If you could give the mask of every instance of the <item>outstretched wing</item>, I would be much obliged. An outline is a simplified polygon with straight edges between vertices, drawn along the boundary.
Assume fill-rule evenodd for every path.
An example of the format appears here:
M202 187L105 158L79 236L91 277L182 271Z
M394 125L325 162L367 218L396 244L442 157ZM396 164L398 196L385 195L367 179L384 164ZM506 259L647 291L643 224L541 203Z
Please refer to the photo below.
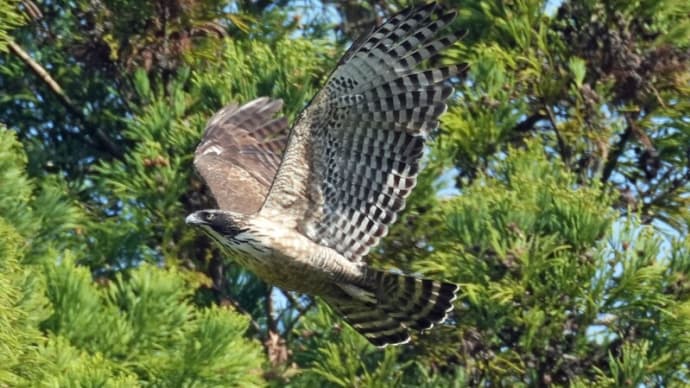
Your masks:
M453 32L440 37L436 36L453 20L455 14L433 3L401 12L373 30L348 51L323 88L301 115L291 131L285 156L261 213L272 217L289 215L295 227L315 242L332 248L352 260L358 260L387 233L388 227L405 204L405 200L415 184L426 135L438 126L438 118L446 109L446 101L453 91L447 80L465 70L461 65L424 70L415 70L420 64L454 43L459 37Z
M275 114L282 109L282 101L261 97L239 107L235 104L230 104L219 111L209 120L202 139L195 152L194 166L206 183L220 208L244 214L251 214L258 211L264 201L281 159L281 155L286 146L287 138L286 134L287 121L284 117L274 118Z

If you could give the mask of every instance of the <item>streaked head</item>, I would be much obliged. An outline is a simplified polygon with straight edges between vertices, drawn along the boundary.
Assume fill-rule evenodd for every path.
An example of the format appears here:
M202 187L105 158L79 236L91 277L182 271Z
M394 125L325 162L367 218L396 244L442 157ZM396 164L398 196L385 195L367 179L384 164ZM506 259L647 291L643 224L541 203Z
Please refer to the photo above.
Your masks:
M198 226L207 234L222 245L232 249L236 249L238 245L246 243L246 239L240 237L250 231L249 223L247 221L247 216L217 209L210 210L201 210L193 213L187 216L185 222L188 224Z

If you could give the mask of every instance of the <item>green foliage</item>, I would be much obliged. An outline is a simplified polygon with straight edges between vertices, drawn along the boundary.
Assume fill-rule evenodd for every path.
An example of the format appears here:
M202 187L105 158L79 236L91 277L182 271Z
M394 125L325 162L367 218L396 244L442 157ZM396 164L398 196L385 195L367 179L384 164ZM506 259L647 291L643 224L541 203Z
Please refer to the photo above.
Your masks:
M4 385L18 385L36 376L33 370L39 367L41 361L39 345L44 340L38 326L49 314L48 304L43 292L43 286L32 269L21 266L20 262L25 241L7 221L4 217L0 217L0 285L0 341L3 345L0 349L0 382Z
M127 0L57 2L33 0L0 3L0 120L13 130L0 129L0 385L15 386L353 386L687 386L690 360L690 152L690 87L690 25L688 1L564 1L553 14L545 15L546 0L503 1L465 0L450 2L467 34L452 48L431 63L467 63L468 72L456 81L456 97L429 145L417 186L385 241L368 257L372 264L455 281L462 287L456 310L445 325L415 336L410 346L376 350L320 302L269 287L228 260L206 239L183 224L185 214L214 204L191 167L192 153L207 120L220 107L266 95L286 101L282 113L292 120L311 98L342 52L342 45L376 19L403 7L406 1L381 2L343 1L317 3L242 1L229 5L215 0L150 2ZM11 40L32 59L7 48Z
M42 324L45 331L58 333L73 346L103 358L105 363L111 363L115 371L133 373L141 380L159 386L214 385L228 386L243 385L261 385L260 369L263 359L258 345L241 337L248 327L248 319L220 308L196 309L188 302L191 290L182 275L173 270L163 271L145 265L119 276L101 288L94 284L88 271L82 267L75 268L69 258L65 257L60 265L46 267L47 294L55 309L54 314Z
M0 29L0 53L7 51L7 46L10 39L9 33L10 33L12 29L20 26L25 23L23 15L19 12L18 7L21 1L17 0L9 0L0 4Z
M89 386L118 387L125 387L140 386L137 376L131 373L126 373L115 363L99 354L90 354L75 347L62 337L51 337L40 349L43 359L40 365L41 369L29 380L34 383L39 381L46 386L74 387Z
M311 386L325 383L329 386L349 387L356 386L383 386L388 385L399 386L403 381L403 374L412 362L399 363L397 357L399 352L393 348L389 348L384 351L376 350L360 335L339 320L325 304L306 318L300 323L299 329L301 336L296 342L297 347L305 349L297 355L296 360L307 369L291 384L295 386ZM359 357L351 357L354 353Z
M22 217L26 210L29 199L32 193L30 181L23 172L26 164L26 154L23 153L21 145L8 131L3 125L0 129L2 136L2 141L0 144L0 178L4 183L0 188L0 198L2 198L0 205L1 214L3 214L3 218L11 220L15 222L15 228L28 232L32 225L27 218Z
M54 179L45 179L46 186L37 194L33 193L34 186L24 172L26 157L12 133L4 129L0 133L0 162L5 180L0 208L4 209L0 222L0 337L3 345L0 349L0 382L14 386L41 381L48 386L131 386L140 384L166 386L200 385L205 386L262 386L261 369L263 358L258 344L244 338L249 319L219 307L197 308L190 303L194 279L175 270L142 265L131 271L119 273L112 281L102 277L95 283L92 274L86 267L75 265L75 254L61 248L86 217L56 187Z
M320 308L305 316L296 330L297 335L294 340L294 348L299 351L295 354L295 361L304 370L290 381L289 386L295 387L320 385L332 387L351 387L355 386L370 387L388 386L419 387L435 387L440 386L461 387L467 384L466 376L462 368L451 371L446 370L442 373L428 369L428 364L419 359L405 357L400 348L390 347L384 350L376 349L350 327L343 324L327 305L320 305Z

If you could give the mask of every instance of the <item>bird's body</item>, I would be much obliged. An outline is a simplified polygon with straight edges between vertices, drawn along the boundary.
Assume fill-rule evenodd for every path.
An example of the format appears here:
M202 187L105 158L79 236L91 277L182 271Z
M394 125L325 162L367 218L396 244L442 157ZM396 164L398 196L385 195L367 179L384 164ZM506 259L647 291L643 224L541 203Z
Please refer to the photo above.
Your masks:
M288 126L284 118L273 119L282 102L261 98L241 106L229 105L210 119L202 140L195 153L195 166L208 185L221 209L197 211L186 218L188 223L200 226L242 265L267 282L289 290L320 296L377 347L409 341L409 329L424 330L445 319L458 289L454 284L377 270L367 266L362 259L387 232L415 184L425 139L438 125L438 118L446 109L445 102L453 90L446 81L462 72L462 67L454 65L417 72L416 67L453 43L458 37L452 32L439 38L435 35L452 21L454 14L433 3L402 11L361 39L345 54L324 87L299 116L286 138L283 130Z
M234 239L243 242L238 244L230 244L213 230L206 231L220 243L230 256L265 281L287 290L328 297L339 297L343 295L337 284L355 284L364 277L363 266L346 259L334 250L317 244L300 233L278 221L257 214L248 217L239 215L234 216L237 218L241 217L246 219L246 230L235 235ZM193 223L194 219L188 219L188 223Z

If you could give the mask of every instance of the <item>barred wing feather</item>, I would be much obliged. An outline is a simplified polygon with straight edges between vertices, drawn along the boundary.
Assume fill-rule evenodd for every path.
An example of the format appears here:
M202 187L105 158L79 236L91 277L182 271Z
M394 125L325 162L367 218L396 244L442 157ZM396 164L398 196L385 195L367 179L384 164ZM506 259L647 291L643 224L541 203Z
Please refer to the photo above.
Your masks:
M418 65L453 44L459 37L453 32L437 37L454 18L454 12L447 12L441 7L433 3L404 11L394 16L360 40L347 52L322 89L299 117L290 134L284 158L261 211L269 214L290 214L294 226L315 242L332 248L353 261L359 260L386 234L389 226L404 207L406 198L415 185L425 140L429 132L437 128L439 116L446 110L446 101L453 91L447 81L465 70L459 65L417 71Z
M258 211L264 201L273 180L287 142L287 121L284 117L274 118L275 114L282 109L282 100L273 100L263 97L254 100L242 106L231 104L218 111L209 121L202 139L195 152L194 163L196 169L208 186L218 205L222 209L250 215Z

